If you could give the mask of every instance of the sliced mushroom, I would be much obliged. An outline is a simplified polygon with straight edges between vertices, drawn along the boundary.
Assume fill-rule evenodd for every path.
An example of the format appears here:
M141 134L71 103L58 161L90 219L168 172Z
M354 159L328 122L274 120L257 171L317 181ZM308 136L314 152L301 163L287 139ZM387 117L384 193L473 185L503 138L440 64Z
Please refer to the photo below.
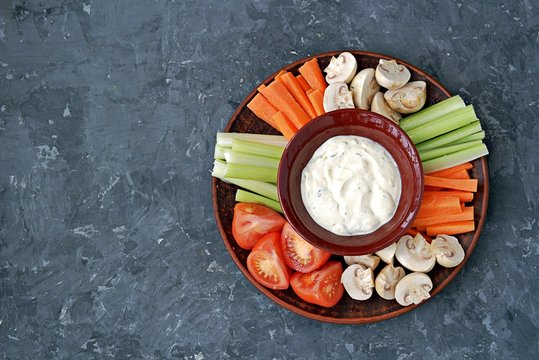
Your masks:
M439 235L432 241L431 245L437 261L440 265L449 268L455 267L459 265L464 259L465 253L461 245L456 237L447 235Z
M400 88L404 86L410 79L411 75L409 71L405 66L397 64L396 60L388 60L380 59L379 64L376 69L375 74L376 79L379 84L383 87L390 90L395 90Z
M395 288L398 282L405 276L405 270L401 267L395 267L389 263L382 269L378 275L375 280L375 288L380 297L389 300L395 299Z
M324 93L323 104L324 110L327 112L340 109L354 108L353 95L351 91L350 92L346 83L342 82L337 82L329 85L326 89Z
M358 264L355 264L348 266L341 276L341 282L350 297L356 300L367 300L372 296L374 284L374 279L373 270Z
M433 287L433 283L428 275L420 272L414 272L403 277L397 284L395 290L395 298L398 303L403 306L407 306L413 304L418 304L427 299L430 298L430 292Z
M386 264L393 264L396 248L396 243L393 243L385 248L374 253L382 259Z
M403 115L394 110L389 107L386 101L382 92L377 92L373 98L371 105L371 111L378 114L382 115L398 124Z
M436 262L436 258L432 252L431 245L423 237L419 232L413 239L410 235L405 235L398 241L395 254L396 258L403 266L411 271L420 272L427 272L433 269Z
M380 263L380 259L377 255L367 254L369 255L349 256L344 256L344 260L346 264L350 265L355 264L359 264L365 267L366 267L370 268L374 270L379 264Z
M353 79L350 85L350 89L352 90L353 94L353 100L356 107L357 108L365 110L369 110L372 100L374 96L380 89L380 85L376 82L375 75L375 70L372 68L366 68L357 73L357 74Z
M328 66L323 71L327 74L325 78L327 83L330 84L338 82L350 83L355 75L357 70L357 62L355 58L351 53L347 52L343 52L336 58L332 57Z
M426 99L426 83L423 81L413 81L415 82L410 82L404 86L396 90L389 90L383 95L390 108L401 113L407 114L416 112L424 106Z

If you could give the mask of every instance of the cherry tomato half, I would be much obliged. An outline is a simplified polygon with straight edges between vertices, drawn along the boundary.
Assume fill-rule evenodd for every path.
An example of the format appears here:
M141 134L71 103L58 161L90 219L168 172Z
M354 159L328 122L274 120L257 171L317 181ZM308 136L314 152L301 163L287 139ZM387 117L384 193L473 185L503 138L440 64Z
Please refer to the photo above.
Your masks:
M325 307L333 307L342 297L345 289L341 283L341 276L343 272L342 263L335 261L329 261L324 267L320 269L307 274L296 272L290 277L290 284L295 293L302 299L307 302L319 305Z
M262 205L251 203L237 203L234 208L234 212L232 226L232 233L234 238L240 247L244 249L252 249L258 240L267 233L281 230L286 222L283 217L273 210Z
M261 284L266 287L273 289L279 289L283 290L289 288L289 271L284 262L279 246L280 232L272 232L265 235L257 242L247 259L247 267L252 276Z
M294 270L304 273L310 272L319 268L327 262L331 255L330 253L319 249L315 247L302 238L291 226L290 224L286 223L282 230L281 239L281 249L283 253L286 264Z

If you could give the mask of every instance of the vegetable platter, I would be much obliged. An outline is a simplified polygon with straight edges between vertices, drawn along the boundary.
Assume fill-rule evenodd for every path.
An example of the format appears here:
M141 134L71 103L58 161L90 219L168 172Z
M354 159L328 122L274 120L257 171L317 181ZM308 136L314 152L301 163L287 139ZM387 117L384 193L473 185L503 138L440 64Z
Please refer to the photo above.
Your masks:
M443 187L463 184L466 189L471 182L456 180L443 181L439 179L449 166L461 163L466 163L464 176L471 178L474 183L473 198L467 199L461 198L462 216L470 216L474 220L457 223L467 224L466 228L455 232L455 236L464 251L464 258L455 267L445 267L443 260L438 262L427 274L431 281L430 299L439 293L460 271L471 255L477 243L485 221L488 202L488 174L486 156L480 156L487 153L478 152L472 157L473 150L460 151L465 147L458 142L467 137L476 144L482 144L483 132L481 137L477 137L481 129L472 108L466 107L462 104L459 109L447 115L456 117L451 123L463 122L451 129L444 129L448 123L438 124L430 121L429 126L422 124L429 131L425 131L415 121L424 121L425 116L405 115L401 122L401 126L415 143L422 157L427 189L432 196ZM394 300L387 300L375 294L362 301L354 300L346 291L336 304L328 304L318 305L305 298L297 288L288 287L283 290L275 290L265 286L255 279L249 270L253 265L249 255L255 251L246 250L244 246L240 246L234 237L233 231L234 209L238 201L249 202L260 202L249 192L238 187L248 185L240 181L235 184L214 177L212 183L213 205L217 224L227 250L238 267L251 283L262 293L281 306L300 315L320 321L345 324L362 324L385 320L413 310L429 299L425 299L404 307ZM288 139L294 135L294 125L280 132L258 116L250 109L252 100L261 93L278 77L284 74L290 78L300 75L299 68L315 58L321 70L325 70L343 51L323 53L289 64L267 78L245 98L232 116L224 132L234 133L278 135L284 134ZM381 60L396 60L397 64L404 66L410 73L409 84L425 84L426 94L422 108L433 114L445 106L432 106L445 100L447 104L455 102L449 91L432 77L420 69L403 61L381 54L362 51L346 51L356 59L358 72L363 69L376 68ZM412 236L419 228L426 236L430 219L434 221L439 213L428 213L433 210L426 205L424 209L420 210L436 217L417 218L417 228L409 229ZM307 112L311 117L320 113L322 94L310 90L306 90L313 105ZM327 267L347 267L342 256L330 255ZM401 78L392 78L384 74L378 80L390 87ZM279 209L278 199L265 204L271 208ZM373 107L383 105L382 99L375 99L372 105L371 111L375 111ZM456 229L443 223L439 225L441 230L452 231ZM455 134L455 139L444 138L437 135L446 133ZM279 235L273 235L276 239L265 239L266 243L278 242ZM224 163L219 162L223 175L227 169ZM436 206L450 206L449 202L441 201ZM379 274L384 265L380 263L374 274ZM437 132L434 139L430 139L428 134L433 131ZM335 106L334 100L328 105L326 100L323 106ZM301 105L305 108L310 106L306 100ZM299 271L290 276L298 279ZM431 229L436 234L436 224ZM328 74L332 76L342 76L342 74ZM393 117L393 112L385 116ZM270 189L262 188L262 193ZM272 119L282 120L277 116ZM473 124L476 128L469 130ZM276 182L270 178L269 183ZM236 145L247 145L240 142ZM266 244L258 244L263 248ZM469 194L460 194L465 197Z

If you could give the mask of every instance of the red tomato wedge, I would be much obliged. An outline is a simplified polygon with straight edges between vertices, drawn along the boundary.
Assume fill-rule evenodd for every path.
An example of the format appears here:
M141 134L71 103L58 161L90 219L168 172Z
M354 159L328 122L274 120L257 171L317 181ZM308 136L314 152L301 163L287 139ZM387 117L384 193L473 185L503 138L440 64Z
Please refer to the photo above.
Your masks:
M247 259L247 267L252 276L262 285L271 289L278 289L283 290L289 288L289 271L284 262L279 246L280 232L272 232L265 235L257 242Z
M343 268L341 263L336 261L329 261L324 267L320 269L307 274L296 272L290 277L290 284L295 293L302 299L307 302L319 305L325 307L333 307L342 297L345 289L341 283L341 276L343 272Z
M331 253L321 250L315 247L302 238L291 226L289 223L286 223L283 228L281 236L281 249L283 253L286 264L291 268L302 273L307 273L317 269L326 263L331 255Z
M283 217L273 210L262 205L251 203L237 203L234 208L234 212L232 226L232 233L234 238L240 247L244 249L252 249L259 239L267 233L281 230L286 222Z

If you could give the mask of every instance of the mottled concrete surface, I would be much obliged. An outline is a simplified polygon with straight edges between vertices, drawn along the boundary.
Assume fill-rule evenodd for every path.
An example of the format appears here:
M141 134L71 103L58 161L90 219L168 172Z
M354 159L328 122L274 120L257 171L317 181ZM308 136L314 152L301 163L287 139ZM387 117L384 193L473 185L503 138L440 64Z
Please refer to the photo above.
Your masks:
M2 0L0 10L0 359L236 359L394 358L401 359L529 359L539 353L538 279L539 245L539 124L539 4L535 1L433 1L418 2L352 1L293 1L284 6L278 1L165 1L158 0L16 1ZM491 151L491 200L486 227L471 260L451 284L431 302L402 317L366 326L339 326L315 322L286 311L259 293L241 274L224 248L213 219L209 176L215 132L223 128L236 107L257 83L285 64L314 53L345 48L372 50L396 56L427 70L450 89L474 104L487 132L487 143Z

